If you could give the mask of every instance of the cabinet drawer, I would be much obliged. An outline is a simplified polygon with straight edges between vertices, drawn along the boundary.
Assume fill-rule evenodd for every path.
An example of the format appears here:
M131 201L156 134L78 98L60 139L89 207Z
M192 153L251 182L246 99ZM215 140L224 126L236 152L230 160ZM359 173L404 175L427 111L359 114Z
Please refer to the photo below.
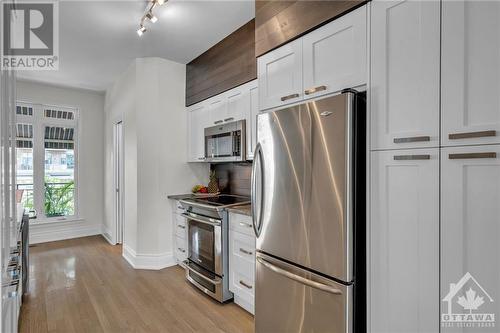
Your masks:
M254 285L255 278L254 277L254 269L250 270L240 271L235 270L230 273L230 289L233 293L237 294L242 297L249 302L253 303L255 286Z
M185 210L184 209L179 201L176 201L175 204L174 213L179 214L179 215L183 213L184 213Z
M230 251L231 255L240 258L245 261L252 264L252 266L255 261L255 237L250 236L232 231L230 237Z
M230 230L233 230L244 234L250 236L254 237L255 236L253 228L252 218L250 216L234 213L230 213L229 216L229 226Z
M177 237L184 238L182 239L186 238L187 226L186 219L180 215L174 214L173 220L174 222L175 233Z
M178 262L182 262L186 259L188 254L187 243L184 239L179 237L175 237L175 256Z

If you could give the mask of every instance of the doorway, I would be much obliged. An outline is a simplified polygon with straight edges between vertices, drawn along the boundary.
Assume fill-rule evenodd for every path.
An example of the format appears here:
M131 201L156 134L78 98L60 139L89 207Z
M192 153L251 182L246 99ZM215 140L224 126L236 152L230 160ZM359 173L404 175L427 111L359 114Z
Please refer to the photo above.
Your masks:
M122 244L123 240L124 204L124 195L123 191L124 187L124 165L123 134L123 125L122 120L114 124L114 155L114 189L115 193L114 206L115 234L115 244Z

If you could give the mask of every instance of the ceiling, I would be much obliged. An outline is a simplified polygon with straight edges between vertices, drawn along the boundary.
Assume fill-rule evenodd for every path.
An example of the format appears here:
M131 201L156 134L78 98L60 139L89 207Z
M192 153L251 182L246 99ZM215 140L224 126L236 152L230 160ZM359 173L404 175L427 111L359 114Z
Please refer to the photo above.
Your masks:
M205 51L254 17L254 1L203 1L171 0L162 6L157 6L154 11L159 20L154 24L146 23L148 30L141 38L136 33L140 20L147 6L147 1L61 1L59 9L60 59L58 71L21 71L17 73L20 78L53 84L102 91L106 90L134 59L140 57L160 57L182 63L187 63Z

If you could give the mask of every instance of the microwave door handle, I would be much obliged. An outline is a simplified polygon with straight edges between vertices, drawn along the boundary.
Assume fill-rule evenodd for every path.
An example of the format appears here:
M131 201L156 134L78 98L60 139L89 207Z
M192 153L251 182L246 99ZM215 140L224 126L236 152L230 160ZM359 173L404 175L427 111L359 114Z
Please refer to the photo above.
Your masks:
M255 148L254 158L254 162L252 166L251 187L251 205L252 221L253 227L256 237L259 237L260 235L262 225L262 206L263 198L262 187L264 183L263 165L262 152L262 148L259 142ZM259 199L259 214L257 214L257 186L259 185L261 190L261 195ZM260 183L261 184L257 184L257 168L259 168L260 176Z

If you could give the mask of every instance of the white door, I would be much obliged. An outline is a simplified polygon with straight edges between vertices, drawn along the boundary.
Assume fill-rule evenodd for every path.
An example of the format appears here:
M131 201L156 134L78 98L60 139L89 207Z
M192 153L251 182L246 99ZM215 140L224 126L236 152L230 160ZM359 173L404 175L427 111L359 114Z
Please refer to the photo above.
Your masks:
M227 114L228 108L227 99L225 94L221 94L209 100L208 104L209 114L209 125L206 127L213 126L223 123L228 117L228 112Z
M390 333L439 332L439 153L439 148L371 152L371 178L370 263L369 288L370 312L369 333Z
M206 106L202 104L193 106L188 112L188 129L189 151L189 162L202 162L205 160L204 137L204 128L209 126L209 113Z
M299 101L303 98L302 55L302 39L298 39L281 47L258 58L258 84L260 92L259 95L259 110L267 109Z
M303 66L304 94L308 97L313 97L362 85L367 83L367 33L366 24L367 20L366 5L308 34L303 37Z
M465 145L491 143L500 143L500 1L443 1L442 16L442 144L446 146Z
M484 145L480 146L442 148L441 158L441 299L450 296L451 313L495 313L497 318L500 313L500 241L500 145ZM483 298L483 303L476 309L470 311L457 303L461 296L471 299L466 294L470 287L475 293L473 300L479 297ZM466 284L459 290L450 290L450 284L454 283L458 285L461 279L466 273L470 273L485 291L473 284ZM442 303L442 313L448 313L448 301ZM481 330L476 327L472 327L459 332L477 332ZM456 332L456 328L448 330L444 329L443 332ZM484 329L489 332L497 331Z
M439 86L440 54L440 1L373 1L371 20L371 101L371 149L392 149L439 146Z
M257 83L256 80L250 88L250 106L249 115L247 121L247 160L253 160L254 154L254 150L256 146L257 142L257 116L259 111L258 98L258 90Z
M123 123L120 121L114 125L114 177L115 197L114 201L115 231L115 243L120 244L123 242L124 205L124 193L123 189L124 183L124 160L123 137Z

